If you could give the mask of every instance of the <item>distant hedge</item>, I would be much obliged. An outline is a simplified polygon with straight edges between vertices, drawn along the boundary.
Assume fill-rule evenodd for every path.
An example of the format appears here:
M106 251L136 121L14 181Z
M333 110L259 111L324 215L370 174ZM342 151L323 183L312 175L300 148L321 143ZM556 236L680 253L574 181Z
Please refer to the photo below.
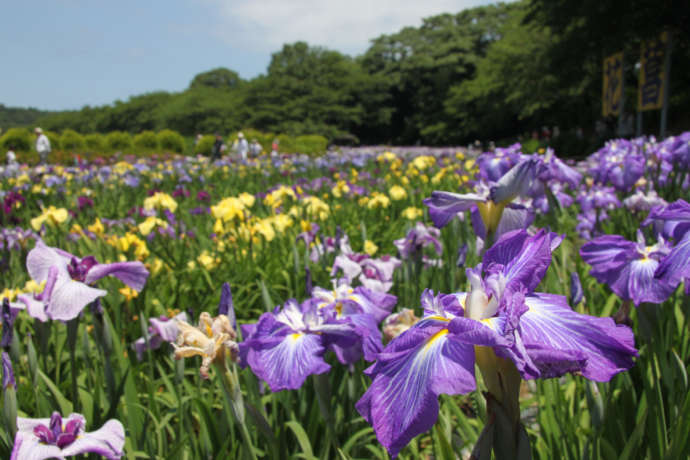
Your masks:
M22 128L10 128L0 139L0 144L3 150L7 150L12 145L16 151L27 151L31 150L34 143L34 138L32 134L28 129Z
M326 138L320 135L303 135L295 138L295 144L296 152L311 155L316 155L324 153L327 149L328 141Z
M204 135L200 140L194 147L194 153L203 155L210 156L213 145L215 141L215 137L212 135Z
M158 142L162 150L166 151L170 151L178 153L183 153L185 149L185 142L184 137L175 131L165 129L161 131L157 134Z
M133 141L134 146L138 149L145 151L159 151L159 143L157 135L152 131L144 131L134 136Z
M104 150L105 142L104 136L100 134L96 133L91 133L84 136L86 148L93 152L98 153Z
M60 142L61 148L65 150L78 151L83 151L86 145L84 137L80 134L73 130L68 129L63 131L60 137Z
M130 134L126 132L118 131L114 131L107 134L105 138L105 142L106 146L109 150L123 150L132 148L132 138Z

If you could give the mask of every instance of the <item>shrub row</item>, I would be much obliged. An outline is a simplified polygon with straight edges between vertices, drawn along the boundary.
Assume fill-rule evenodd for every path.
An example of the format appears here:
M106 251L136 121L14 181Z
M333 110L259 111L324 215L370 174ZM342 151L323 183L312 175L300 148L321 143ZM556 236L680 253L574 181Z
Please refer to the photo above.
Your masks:
M152 153L157 152L188 153L210 155L215 137L211 135L205 135L192 148L188 148L185 138L177 132L165 129L159 132L145 131L133 136L129 132L115 131L105 134L94 133L83 135L71 129L66 129L61 134L45 131L54 152L61 150L77 154L94 153L110 153L120 151L124 153ZM252 129L246 129L242 131L249 143L255 139L261 144L263 151L270 152L273 141L278 140L280 151L286 153L304 153L310 155L317 155L326 151L328 142L325 137L318 135L303 135L294 137L284 134L265 133ZM0 148L4 151L12 147L19 152L29 152L34 150L36 136L27 128L10 128L0 139ZM238 132L232 132L224 139L229 147L237 140Z

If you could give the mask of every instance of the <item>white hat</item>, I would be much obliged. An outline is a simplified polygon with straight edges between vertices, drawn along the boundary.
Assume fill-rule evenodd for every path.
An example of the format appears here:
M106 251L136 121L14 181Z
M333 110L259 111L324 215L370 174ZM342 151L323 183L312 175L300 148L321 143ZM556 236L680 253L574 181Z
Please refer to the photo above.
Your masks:
M244 134L241 132L238 133L238 138L244 138Z
M36 127L34 130L35 133L39 134L43 133L42 129L40 127Z

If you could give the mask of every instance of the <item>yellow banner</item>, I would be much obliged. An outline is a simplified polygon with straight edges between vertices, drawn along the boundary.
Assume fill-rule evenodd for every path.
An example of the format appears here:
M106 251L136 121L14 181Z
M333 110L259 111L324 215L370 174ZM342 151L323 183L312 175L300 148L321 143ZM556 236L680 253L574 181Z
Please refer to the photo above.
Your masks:
M620 112L623 94L622 90L623 86L623 52L618 52L604 59L603 64L603 86L602 109L602 113L604 117L611 115L619 115Z
M668 35L665 31L658 39L645 41L641 45L640 70L638 92L638 111L654 110L662 108L663 103L664 85L664 62Z

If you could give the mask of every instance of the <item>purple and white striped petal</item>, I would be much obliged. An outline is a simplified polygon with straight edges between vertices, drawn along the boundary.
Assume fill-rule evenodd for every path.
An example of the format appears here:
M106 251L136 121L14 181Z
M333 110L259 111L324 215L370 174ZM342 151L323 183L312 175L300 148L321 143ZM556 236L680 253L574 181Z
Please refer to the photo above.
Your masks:
M478 202L485 202L487 197L472 193L470 194L459 194L441 191L433 191L431 197L423 200L423 203L428 207L430 217L436 227L441 228L450 222L459 212L463 212L468 210Z
M438 394L457 394L471 392L477 387L474 375L474 347L452 339L447 328L448 321L428 320L421 321L392 341L378 357L378 361L365 372L372 377L373 383L356 405L357 410L373 427L378 439L388 450L392 457L396 457L398 453L412 438L430 429L438 418Z
M309 375L329 372L330 366L322 359L325 349L319 335L294 332L283 335L272 336L263 340L253 338L253 343L247 354L247 362L253 371L258 377L267 382L273 392L289 389L299 389Z
M506 289L517 290L521 284L530 292L536 288L544 276L551 262L552 241L556 239L556 235L542 229L532 237L524 229L503 234L499 239L484 255L483 264L486 269L487 273L501 272L506 280Z
M106 295L107 291L90 287L83 283L67 278L58 278L47 305L46 310L46 315L53 320L67 321L77 317L86 306L98 298Z
M667 256L660 262L655 274L656 279L665 279L668 284L674 288L682 281L690 277L690 232L688 232L671 250Z
M579 372L588 379L602 382L608 381L616 374L632 367L637 351L634 347L633 333L629 327L615 324L611 318L599 318L574 312L568 305L565 296L542 293L534 293L525 297L525 302L529 309L520 318L519 334L532 361L539 370L542 378L556 377L568 372Z
M114 419L106 422L100 429L93 432L84 432L85 418L80 414L73 414L62 420L57 413L50 418L33 419L17 417L17 432L10 460L40 460L56 458L61 459L71 456L88 453L94 453L110 460L120 459L124 454L123 449L125 441L125 435L124 428L120 422ZM77 436L71 440L66 440L56 443L44 443L35 433L35 429L54 436L54 432L48 433L51 422L56 419L61 420L60 426L53 427L57 431L61 432L71 427L75 428Z
M108 264L97 264L89 269L84 280L85 284L92 284L96 281L106 276L110 275L114 276L133 289L137 291L141 291L146 283L149 273L144 264L138 261L132 262L119 262Z

